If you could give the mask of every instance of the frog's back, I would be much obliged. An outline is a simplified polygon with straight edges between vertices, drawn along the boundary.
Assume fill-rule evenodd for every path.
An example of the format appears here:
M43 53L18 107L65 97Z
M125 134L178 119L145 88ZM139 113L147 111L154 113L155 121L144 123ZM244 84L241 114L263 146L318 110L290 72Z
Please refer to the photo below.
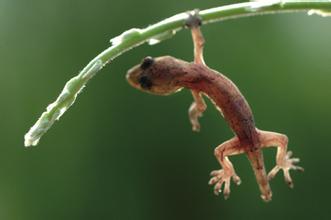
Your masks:
M202 71L201 73L204 79L201 82L201 91L205 93L208 97L212 99L215 104L222 112L223 116L237 136L241 141L250 145L254 146L258 145L258 141L257 132L255 126L254 118L250 107L248 103L235 84L229 79L225 76L213 70L208 68L208 71Z

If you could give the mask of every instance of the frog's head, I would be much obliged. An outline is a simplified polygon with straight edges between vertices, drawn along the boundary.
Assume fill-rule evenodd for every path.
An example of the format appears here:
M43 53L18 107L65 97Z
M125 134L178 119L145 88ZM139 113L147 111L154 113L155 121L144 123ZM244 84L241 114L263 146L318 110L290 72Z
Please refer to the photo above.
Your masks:
M149 56L144 58L140 64L135 66L128 71L126 77L130 85L142 91L157 95L169 95L178 91L182 88L177 85L176 75L173 70L176 60L170 56L166 56L155 58Z

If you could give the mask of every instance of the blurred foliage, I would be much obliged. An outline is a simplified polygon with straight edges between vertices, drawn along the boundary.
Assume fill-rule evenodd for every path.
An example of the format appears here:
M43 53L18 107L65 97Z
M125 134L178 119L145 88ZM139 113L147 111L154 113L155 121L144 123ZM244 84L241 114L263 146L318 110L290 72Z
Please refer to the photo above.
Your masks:
M289 148L294 151L294 155L301 158L306 171L302 174L293 173L295 186L293 190L288 189L281 175L272 181L273 202L266 204L261 201L253 173L246 158L242 155L231 158L243 182L240 187L233 186L230 199L226 201L213 195L211 187L207 185L209 171L220 168L213 154L214 147L232 137L232 133L210 102L207 111L201 121L202 132L192 133L186 111L192 101L190 93L186 91L167 97L159 97L142 93L130 87L125 80L125 72L145 56L171 55L186 60L192 60L192 47L189 31L182 31L174 38L152 47L144 45L120 57L102 71L87 87L74 105L41 141L36 148L23 149L23 136L46 106L55 99L68 79L73 76L93 57L108 46L109 39L132 27L143 27L182 11L197 8L204 9L235 1L186 1L170 0L164 1L104 0L86 1L0 0L0 55L1 75L0 98L1 102L0 207L0 219L12 220L71 219L211 219L330 219L329 204L331 177L327 164L331 153L330 139L331 31L331 19L303 14L283 14L244 18L203 26L206 42L205 57L209 66L226 74L236 83L248 100L255 114L256 122L259 128L288 134L290 141ZM274 166L275 150L266 150L265 156L268 170Z

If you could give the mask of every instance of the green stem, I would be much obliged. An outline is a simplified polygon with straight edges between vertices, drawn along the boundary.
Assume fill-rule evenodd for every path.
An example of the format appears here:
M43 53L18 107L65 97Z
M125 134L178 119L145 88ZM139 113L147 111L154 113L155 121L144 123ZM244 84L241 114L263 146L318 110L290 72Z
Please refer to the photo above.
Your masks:
M61 93L54 103L49 105L46 110L25 136L25 146L33 146L37 144L42 135L46 133L47 131L74 102L78 94L90 79L108 63L116 57L129 50L146 42L152 44L157 43L167 38L172 37L175 33L183 28L189 13L181 13L143 29L131 29L116 37L111 40L112 46L103 51L87 64L87 65L81 72L66 83ZM230 19L234 19L247 16L251 16L275 13L302 11L307 11L314 12L320 15L330 15L331 7L331 0L317 1L302 1L286 0L282 1L272 0L264 0L266 1L241 3L218 7L200 11L199 14L202 20L203 24Z

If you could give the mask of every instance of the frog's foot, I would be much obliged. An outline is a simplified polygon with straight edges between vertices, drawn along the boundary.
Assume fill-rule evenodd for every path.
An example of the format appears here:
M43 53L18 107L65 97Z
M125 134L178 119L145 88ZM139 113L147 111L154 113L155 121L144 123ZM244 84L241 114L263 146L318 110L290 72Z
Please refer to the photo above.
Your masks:
M224 183L224 191L223 189L224 198L226 199L229 197L230 193L230 183L231 177L237 185L240 185L241 181L239 176L237 175L236 174L233 169L228 170L224 171L223 169L219 169L221 170L216 170L212 171L210 175L212 176L212 177L209 182L209 185L214 185L215 183L214 189L214 193L215 195L219 195L222 191L221 189Z
M280 170L283 170L285 180L288 185L292 188L293 186L293 182L289 172L291 170L305 171L302 167L296 165L294 165L300 161L299 158L291 158L292 154L292 152L291 151L287 151L288 139L286 135L278 133L266 131L258 130L260 141L262 147L267 147L276 146L277 148L276 162L276 166L269 172L268 177L269 180L273 178Z
M245 152L244 148L241 147L239 139L235 137L223 143L216 148L215 149L214 153L216 157L223 169L212 171L211 174L212 178L210 179L209 184L211 185L215 184L214 189L215 196L220 194L223 183L224 185L223 193L226 200L229 196L230 192L230 182L231 178L238 186L241 182L241 181L239 177L236 173L231 162L228 157L229 156L238 154L243 153Z
M292 170L304 171L304 168L301 167L296 165L294 165L300 161L300 159L298 158L291 158L292 154L291 150L290 152L289 150L284 157L277 160L277 165L269 172L268 177L269 180L275 177L275 176L281 169L283 170L285 182L287 183L290 188L293 188L293 182L291 177L289 171Z

